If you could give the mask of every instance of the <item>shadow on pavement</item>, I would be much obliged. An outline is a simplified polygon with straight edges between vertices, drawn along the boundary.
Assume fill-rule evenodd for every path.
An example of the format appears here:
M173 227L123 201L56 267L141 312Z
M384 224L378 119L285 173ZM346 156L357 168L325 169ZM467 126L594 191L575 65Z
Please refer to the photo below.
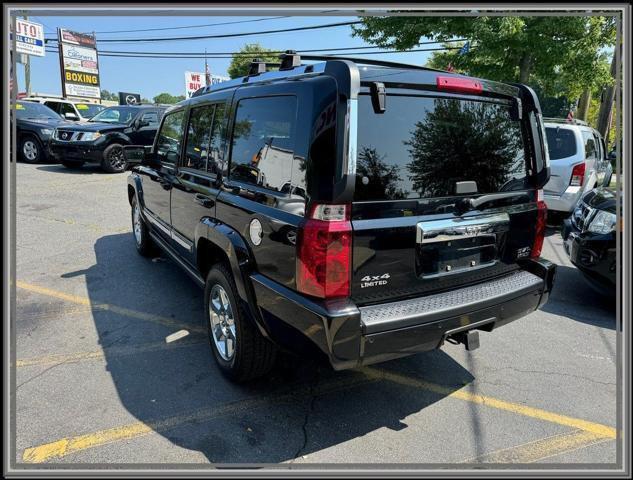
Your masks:
M406 417L421 411L441 399L445 395L374 378L364 370L336 372L317 358L304 358L282 355L279 364L269 376L246 385L235 385L225 380L215 365L204 333L192 333L174 343L183 342L187 346L146 350L141 349L130 355L115 355L109 347L140 346L165 342L165 337L182 328L132 318L93 306L101 302L154 315L186 324L185 328L201 327L204 320L202 292L174 263L161 259L146 260L136 253L132 233L103 236L95 244L96 264L86 270L66 273L64 277L84 275L93 308L93 317L110 374L123 406L138 420L153 425L154 420L184 416L186 420L174 422L169 428L155 428L156 432L177 446L201 452L208 461L214 463L277 463L339 445L382 428L399 430L407 428ZM421 379L443 385L450 393L473 381L472 375L441 350L380 364L379 370Z
M64 174L74 174L85 175L97 173L106 174L99 165L84 165L80 167L74 168L68 168L60 164L50 164L52 165L38 166L37 170L53 173Z

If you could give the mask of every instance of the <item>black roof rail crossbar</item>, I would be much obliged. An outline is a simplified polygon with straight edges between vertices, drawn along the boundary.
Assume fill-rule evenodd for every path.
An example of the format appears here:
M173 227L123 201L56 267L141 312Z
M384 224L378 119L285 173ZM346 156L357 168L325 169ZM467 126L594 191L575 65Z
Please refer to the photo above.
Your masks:
M297 54L297 52L293 50L286 50L286 52L280 55L281 62L279 70L289 70L299 66L301 66L301 56Z
M397 62L360 58L356 57L324 55L301 55L301 59L321 61L338 60L345 60L360 64L371 65L375 66L396 67L409 69L413 69L429 71L433 71L449 73L444 70L436 69L413 64L409 64Z

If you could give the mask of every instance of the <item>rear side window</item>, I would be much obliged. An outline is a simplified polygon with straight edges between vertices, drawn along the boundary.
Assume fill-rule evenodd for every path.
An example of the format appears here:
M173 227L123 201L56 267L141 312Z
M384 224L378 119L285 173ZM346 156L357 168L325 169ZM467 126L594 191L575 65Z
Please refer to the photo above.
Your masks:
M255 185L278 192L288 193L292 190L291 183L294 156L297 104L296 96L277 96L240 100L237 106L233 131L231 150L230 179Z
M582 133L585 152L585 159L597 159L598 154L597 149L596 140L592 133L584 131Z
M190 115L185 153L185 159L182 166L186 167L206 171L209 152L209 145L211 133L211 127L213 120L214 108L213 104L192 109Z
M573 130L556 127L546 127L547 140L550 160L557 160L573 156L577 154L576 139Z
M439 197L455 195L456 182L474 181L480 194L528 188L521 122L510 120L510 106L500 103L464 100L447 97L440 98L390 95L387 99L387 111L382 114L374 113L369 95L360 95L359 100L355 199L360 201L369 200L391 200Z
M180 149L183 133L184 109L168 114L165 118L157 138L157 146L156 151L160 161L174 164L178 162L180 155Z

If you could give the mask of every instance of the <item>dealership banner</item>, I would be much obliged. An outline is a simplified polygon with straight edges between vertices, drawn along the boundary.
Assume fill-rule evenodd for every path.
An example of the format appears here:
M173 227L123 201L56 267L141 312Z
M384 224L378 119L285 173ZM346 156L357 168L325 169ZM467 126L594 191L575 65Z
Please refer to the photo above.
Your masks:
M60 64L62 79L62 88L64 96L69 96L100 99L101 95L98 62L98 56L95 36L90 34L76 32L59 28L58 33L60 56Z
M16 52L19 53L38 56L45 56L44 35L43 27L41 24L19 19L16 18Z
M185 71L185 90L186 98L191 98L192 94L197 90L207 85L206 84L205 74L200 72L195 72ZM218 76L216 75L210 75L211 85L214 85L230 79L229 77Z

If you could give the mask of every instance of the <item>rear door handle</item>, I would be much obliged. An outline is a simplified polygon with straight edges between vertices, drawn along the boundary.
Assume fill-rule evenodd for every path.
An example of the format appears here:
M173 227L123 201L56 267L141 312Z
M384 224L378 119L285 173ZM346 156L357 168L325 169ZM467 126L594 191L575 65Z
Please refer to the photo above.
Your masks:
M215 204L214 200L207 196L202 194L195 194L194 198L195 202L203 206L203 207L210 208L214 206Z

